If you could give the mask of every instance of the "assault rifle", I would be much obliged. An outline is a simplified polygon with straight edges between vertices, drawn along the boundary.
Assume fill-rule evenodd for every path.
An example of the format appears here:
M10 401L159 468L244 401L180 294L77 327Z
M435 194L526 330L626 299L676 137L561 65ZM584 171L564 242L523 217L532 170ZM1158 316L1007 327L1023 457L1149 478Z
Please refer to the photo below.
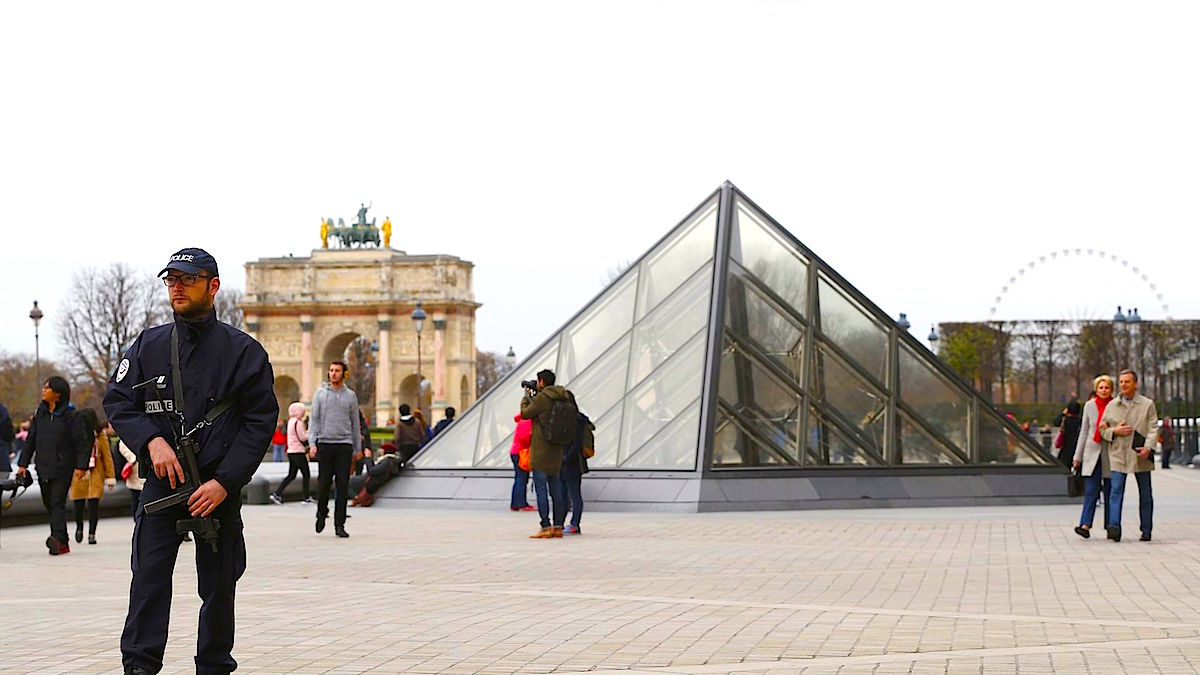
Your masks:
M145 512L150 514L180 505L186 507L190 497L201 485L197 459L201 447L191 435L209 425L230 406L227 402L223 402L215 408L195 427L181 435L176 432L173 424L169 425L175 440L173 449L183 468L184 480L176 486L172 494L144 505ZM176 530L179 535L194 531L198 539L208 544L215 554L218 550L219 519L211 516L200 516L177 520ZM169 409L159 393L159 389L166 389L165 376L159 376L133 386L134 390L154 384L154 391L164 411ZM182 410L175 409L174 412L183 420Z

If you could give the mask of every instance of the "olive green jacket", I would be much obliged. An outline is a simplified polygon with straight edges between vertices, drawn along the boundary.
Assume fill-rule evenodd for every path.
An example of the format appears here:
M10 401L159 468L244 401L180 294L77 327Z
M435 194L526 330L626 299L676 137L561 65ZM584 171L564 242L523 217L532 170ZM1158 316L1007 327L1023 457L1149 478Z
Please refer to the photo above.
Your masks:
M574 400L573 395L563 387L555 385L545 387L532 399L527 396L521 400L521 418L533 420L530 454L532 469L551 475L557 475L561 468L563 445L550 445L543 435L539 417L549 413L552 399L565 400Z
M1157 442L1157 415L1154 401L1138 393L1132 400L1126 401L1120 397L1115 398L1106 406L1102 422L1101 437L1109 443L1109 459L1112 472L1135 473L1154 470L1153 450ZM1126 436L1118 436L1113 432L1123 421L1146 438L1145 447L1151 448L1151 454L1145 459L1139 457L1133 447L1133 434Z

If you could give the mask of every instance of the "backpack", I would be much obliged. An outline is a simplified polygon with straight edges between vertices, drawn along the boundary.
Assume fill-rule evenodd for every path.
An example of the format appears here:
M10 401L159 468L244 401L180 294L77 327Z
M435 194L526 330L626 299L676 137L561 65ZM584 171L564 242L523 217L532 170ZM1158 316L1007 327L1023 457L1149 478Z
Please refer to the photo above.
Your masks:
M572 442L576 438L578 409L574 401L573 396L568 393L569 399L550 399L550 408L548 412L540 416L539 421L542 436L550 445L563 446Z

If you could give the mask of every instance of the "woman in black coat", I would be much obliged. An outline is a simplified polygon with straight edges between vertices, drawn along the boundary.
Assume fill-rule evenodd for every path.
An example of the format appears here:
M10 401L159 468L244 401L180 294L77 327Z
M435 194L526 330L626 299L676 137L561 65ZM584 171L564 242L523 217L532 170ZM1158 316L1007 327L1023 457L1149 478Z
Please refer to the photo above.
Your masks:
M1065 466L1071 467L1081 427L1081 406L1079 402L1074 400L1069 403L1064 411L1061 426L1062 441L1058 451L1058 458Z

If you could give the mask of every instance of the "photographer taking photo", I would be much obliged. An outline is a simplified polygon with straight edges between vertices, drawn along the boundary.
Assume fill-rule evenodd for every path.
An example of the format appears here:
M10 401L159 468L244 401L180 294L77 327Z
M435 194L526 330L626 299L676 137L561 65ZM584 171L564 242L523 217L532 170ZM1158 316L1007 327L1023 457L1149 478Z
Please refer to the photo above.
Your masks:
M542 529L529 538L562 538L566 509L563 486L558 476L561 469L563 448L573 440L576 434L578 409L572 393L560 386L555 385L555 374L549 369L538 372L536 381L523 381L525 395L521 402L521 418L534 421L530 453L534 485ZM553 523L550 519L551 501L553 506Z

